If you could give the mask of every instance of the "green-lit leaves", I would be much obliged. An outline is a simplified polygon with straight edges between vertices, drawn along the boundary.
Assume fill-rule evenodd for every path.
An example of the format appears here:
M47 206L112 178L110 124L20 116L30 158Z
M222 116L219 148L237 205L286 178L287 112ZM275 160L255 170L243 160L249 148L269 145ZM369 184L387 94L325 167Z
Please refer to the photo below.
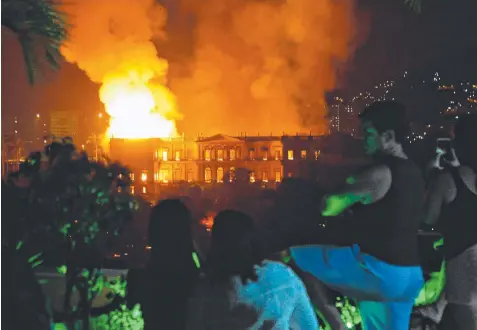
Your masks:
M353 329L361 323L361 317L359 311L356 306L351 303L345 296L344 298L337 298L336 306L340 312L342 321L348 329Z
M66 265L62 265L62 266L57 267L57 272L62 275L65 275L67 271L67 267Z

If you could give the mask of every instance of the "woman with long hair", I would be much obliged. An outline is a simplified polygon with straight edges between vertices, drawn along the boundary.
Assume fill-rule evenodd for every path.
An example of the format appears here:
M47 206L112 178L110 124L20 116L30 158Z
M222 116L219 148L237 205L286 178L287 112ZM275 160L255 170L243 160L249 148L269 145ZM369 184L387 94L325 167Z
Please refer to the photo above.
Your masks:
M184 329L187 309L187 302L190 297L199 275L199 271L194 258L194 250L191 229L191 216L189 211L179 199L162 200L151 210L148 232L148 238L151 249L149 262L145 270L135 271L130 271L128 275L128 304L134 305L139 302L143 313L145 325L145 329L155 329L178 330Z
M299 278L288 267L281 263L269 261L262 261L261 255L255 243L253 220L244 213L236 211L222 211L216 216L212 230L210 249L207 262L207 278L198 286L196 295L191 301L188 316L188 329L231 330L248 329L318 329L317 320L303 284Z
M442 171L431 184L425 210L425 223L431 225L439 222L444 239L444 254L446 262L446 285L445 292L448 303L441 326L446 329L465 330L477 329L477 145L477 115L462 116L454 127L454 137L455 157L459 164L455 164Z

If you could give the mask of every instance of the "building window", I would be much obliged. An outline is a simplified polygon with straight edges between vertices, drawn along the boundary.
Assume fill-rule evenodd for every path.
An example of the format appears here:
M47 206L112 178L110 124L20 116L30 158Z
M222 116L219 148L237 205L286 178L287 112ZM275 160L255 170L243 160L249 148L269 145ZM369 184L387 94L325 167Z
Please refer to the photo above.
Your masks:
M263 160L267 160L268 158L268 150L265 150L263 154Z
M250 175L250 182L253 183L255 182L255 172L251 172Z
M294 158L294 154L293 150L288 150L287 155L288 153L288 160L293 160Z
M307 153L307 151L302 149L300 153L301 159L306 159Z
M181 181L182 178L180 177L182 176L181 169L175 169L173 174L174 174L173 180L174 182Z
M280 160L280 150L275 150L275 160Z
M175 159L176 161L180 161L180 151L175 151Z
M275 182L280 182L281 180L281 171L275 171Z
M154 181L159 181L159 173L155 172L154 175Z
M205 182L210 183L212 179L211 176L211 169L207 167L205 170L204 174L204 178Z
M268 173L267 171L263 171L262 174L262 181L264 182L268 182Z
M224 172L223 168L221 167L220 166L217 170L217 182L223 182Z
M168 149L163 149L162 154L162 159L163 161L167 161L168 159Z
M146 186L142 186L142 193L145 194L147 193L147 190Z
M314 152L315 161L316 160L318 159L320 155L320 151L318 150Z
M156 150L154 154L155 159L158 159L159 157L159 150Z
M229 156L230 160L235 160L236 158L236 150L234 149L230 149L229 152Z
M147 182L147 176L148 178L147 171L143 170L145 171L142 171L141 176L141 181L145 182L146 180Z
M187 180L188 182L192 182L193 180L193 173L192 171L188 171L187 176Z
M169 170L161 170L159 173L159 181L166 183L170 182L169 181Z
M204 158L206 161L210 161L211 159L211 151L210 149L206 149L204 152Z
M130 173L130 177L131 181L134 181L135 178L134 173Z
M218 149L217 152L217 158L219 161L223 161L224 157L224 150L222 149Z
M249 158L250 160L254 160L255 156L255 152L254 149L250 149L249 152Z
M233 182L235 178L235 168L233 167L231 167L229 171L229 182Z
M135 193L135 187L132 185L130 188L131 194L134 195Z

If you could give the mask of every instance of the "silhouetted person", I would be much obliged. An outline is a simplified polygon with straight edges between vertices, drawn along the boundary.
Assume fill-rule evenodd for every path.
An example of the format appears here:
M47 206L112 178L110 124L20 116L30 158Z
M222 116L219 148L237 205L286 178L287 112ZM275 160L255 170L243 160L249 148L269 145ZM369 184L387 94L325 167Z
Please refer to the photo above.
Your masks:
M133 305L140 302L146 330L150 329L181 330L185 328L187 302L196 283L199 272L193 257L194 251L191 230L191 217L189 211L180 200L172 199L161 201L152 209L148 231L149 244L151 248L150 259L146 270L137 271L130 271L128 277L128 304Z
M454 133L455 155L450 159L454 158L444 171L439 174L431 184L425 210L425 222L430 225L438 223L444 237L444 254L446 262L446 282L445 293L448 304L443 317L442 326L447 329L464 330L470 330L477 329L477 115L461 117L455 126Z
M364 135L365 149L368 155L373 156L373 164L360 173L347 179L347 183L343 190L326 198L323 216L336 216L349 209L353 211L353 216L343 230L345 246L315 245L295 247L291 249L292 257L301 269L312 274L328 286L357 301L365 329L377 329L400 330L409 328L410 316L414 301L423 286L424 281L418 254L418 230L423 207L424 181L418 167L406 156L402 145L407 134L408 124L405 115L405 109L401 104L391 101L375 102L365 109L360 116Z
M254 228L253 221L250 217L241 212L228 210L221 212L216 216L212 230L211 245L207 263L207 278L201 282L190 304L188 316L188 329L228 330L253 329L318 329L317 320L303 284L299 278L288 267L281 263L269 261L261 261L261 254L256 246L253 233Z

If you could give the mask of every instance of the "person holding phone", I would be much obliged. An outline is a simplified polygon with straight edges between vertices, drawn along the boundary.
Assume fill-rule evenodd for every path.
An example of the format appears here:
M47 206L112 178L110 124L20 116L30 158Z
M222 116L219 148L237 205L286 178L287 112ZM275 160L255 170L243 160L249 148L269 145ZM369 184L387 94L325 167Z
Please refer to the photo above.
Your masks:
M400 330L409 329L410 317L414 302L424 284L424 280L418 255L418 231L422 214L424 190L424 180L418 167L407 156L403 149L403 144L408 132L408 122L406 118L404 106L394 101L374 102L360 114L364 136L365 152L373 158L373 164L360 173L347 179L343 190L326 198L322 216L336 216L351 208L353 214L343 231L345 246L315 245L291 247L291 254L298 267L311 274L330 287L350 298L356 299L365 329L377 329Z
M430 225L438 224L441 228L444 239L444 255L446 262L446 286L445 291L448 302L442 323L443 329L468 330L477 329L477 145L477 115L468 115L460 118L454 129L454 143L453 162L448 162L448 166L435 177L430 186L429 193L425 206L425 224Z

